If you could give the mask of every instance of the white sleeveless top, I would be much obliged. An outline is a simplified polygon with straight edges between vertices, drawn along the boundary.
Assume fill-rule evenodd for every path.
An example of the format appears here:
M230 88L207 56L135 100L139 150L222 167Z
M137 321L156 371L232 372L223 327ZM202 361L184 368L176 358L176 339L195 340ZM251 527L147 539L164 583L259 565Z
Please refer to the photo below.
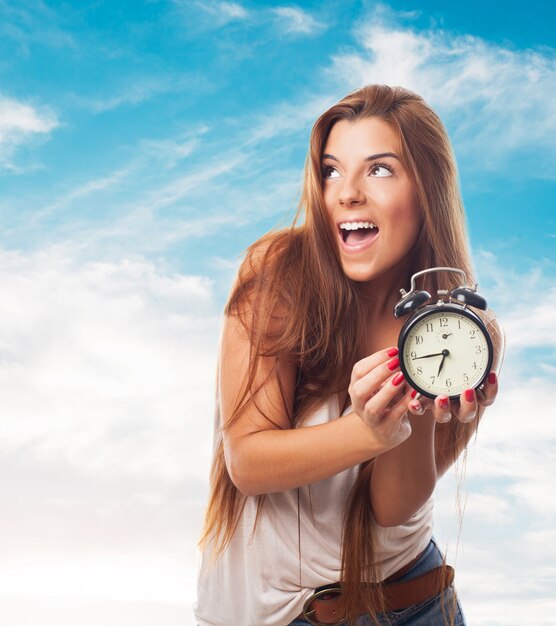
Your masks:
M317 587L338 581L340 577L342 522L346 501L358 471L357 466L319 482L297 489L267 495L255 530L254 525L257 507L257 497L247 497L243 514L233 538L221 557L212 562L210 545L204 549L198 583L198 596L194 611L199 626L285 626L301 613L305 601ZM432 536L432 497L406 524L396 527L374 527L383 580L418 556L427 546ZM325 423L339 416L338 396L334 395L302 423L302 427ZM299 496L299 528L298 523L298 492Z

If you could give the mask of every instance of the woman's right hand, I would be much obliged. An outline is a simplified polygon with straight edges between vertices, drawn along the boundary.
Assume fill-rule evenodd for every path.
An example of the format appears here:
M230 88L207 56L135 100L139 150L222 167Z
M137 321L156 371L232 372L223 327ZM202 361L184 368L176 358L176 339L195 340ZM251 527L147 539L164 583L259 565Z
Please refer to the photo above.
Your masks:
M407 414L411 391L407 387L403 375L399 369L398 351L395 347L375 353L356 363L353 368L350 385L348 389L354 411L375 434L383 444L392 447L401 443L411 435L411 427Z

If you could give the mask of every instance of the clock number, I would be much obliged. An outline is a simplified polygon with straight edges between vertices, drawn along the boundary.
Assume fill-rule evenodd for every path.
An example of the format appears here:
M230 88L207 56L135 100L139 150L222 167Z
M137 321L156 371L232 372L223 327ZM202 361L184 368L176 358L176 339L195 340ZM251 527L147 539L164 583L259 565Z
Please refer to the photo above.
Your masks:
M478 368L477 364L475 363L477 362L473 362L473 366L472 364L473 369L477 370Z
M458 329L461 329L461 320L458 320Z
M476 354L481 354L482 350L482 347L479 345L477 345L475 350Z
M469 381L469 378L466 372L465 374L464 372L463 377L463 381L466 385Z
M417 367L417 374L422 375L423 371L421 366Z
M434 376L430 376L432 382L431 383L433 386L435 383L436 377Z
M452 385L451 379L449 378L447 378L445 382L446 387L450 388Z
M423 336L416 335L415 340L416 345L422 344L423 342Z
M444 317L443 317L439 319L440 325L440 327L448 327L448 318Z
M410 355L412 359L418 358L417 357L417 353L415 351L411 351Z
M476 330L471 330L469 331L470 335L470 339L474 339L476 338L475 334L476 336Z
M433 332L433 324L432 322L428 323L427 321L426 326L426 332Z

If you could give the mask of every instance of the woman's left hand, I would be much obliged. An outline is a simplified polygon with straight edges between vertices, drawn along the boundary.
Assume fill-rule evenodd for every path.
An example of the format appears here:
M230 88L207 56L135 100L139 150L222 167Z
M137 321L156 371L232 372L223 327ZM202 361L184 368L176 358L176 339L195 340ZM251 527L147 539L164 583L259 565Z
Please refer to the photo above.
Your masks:
M498 380L495 372L490 372L483 386L478 389L467 389L461 395L459 401L450 401L449 396L437 396L434 401L423 396L417 397L416 391L408 404L408 409L412 414L421 415L429 408L438 423L447 423L454 417L463 423L468 423L474 420L481 410L494 403L498 390Z

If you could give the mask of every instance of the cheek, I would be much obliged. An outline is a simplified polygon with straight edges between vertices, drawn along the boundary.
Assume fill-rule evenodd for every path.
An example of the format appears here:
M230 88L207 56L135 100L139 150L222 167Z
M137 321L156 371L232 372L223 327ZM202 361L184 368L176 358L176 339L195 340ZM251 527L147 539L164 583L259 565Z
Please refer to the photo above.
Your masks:
M323 196L324 204L328 214L332 214L333 209L335 205L335 199L336 199L333 186L329 185L325 185L322 192Z
M398 227L403 228L403 233L407 239L416 238L421 226L421 213L416 202L409 202L405 204L403 203L398 204L392 213L392 217L393 221Z
M421 217L420 213L417 208L413 208L413 210L408 213L405 218L406 230L409 237L415 242L420 231L421 227Z
M417 195L415 191L411 189L404 194L404 201L399 202L400 222L405 224L408 234L412 233L415 237L419 231L421 226L422 218L420 207Z

